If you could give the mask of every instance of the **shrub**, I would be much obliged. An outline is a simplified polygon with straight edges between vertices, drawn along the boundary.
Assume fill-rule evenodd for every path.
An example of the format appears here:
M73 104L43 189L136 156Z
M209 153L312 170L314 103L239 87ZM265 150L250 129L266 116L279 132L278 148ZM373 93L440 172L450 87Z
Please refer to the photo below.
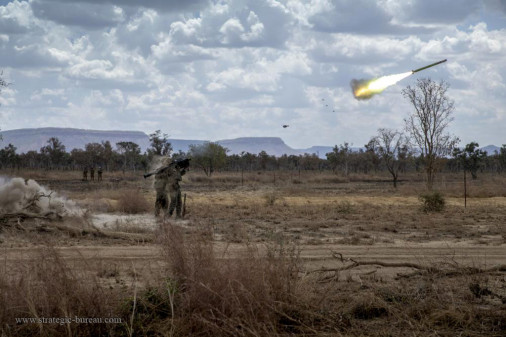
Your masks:
M127 190L119 196L117 206L117 211L118 211L130 214L135 214L148 212L150 210L150 206L143 194L139 191L135 190Z
M443 211L446 203L444 197L438 192L433 192L431 193L425 194L420 196L420 200L422 201L422 210L427 213L428 212L439 212Z
M273 206L276 202L277 200L281 199L277 193L275 192L268 192L270 193L266 193L263 197L265 201L265 205L268 206Z

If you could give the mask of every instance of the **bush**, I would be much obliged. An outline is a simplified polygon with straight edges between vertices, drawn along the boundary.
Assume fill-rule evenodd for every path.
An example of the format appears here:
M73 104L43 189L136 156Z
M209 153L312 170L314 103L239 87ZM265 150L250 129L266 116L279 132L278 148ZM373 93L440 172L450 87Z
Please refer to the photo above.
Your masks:
M420 200L422 201L422 210L427 213L428 212L440 212L444 210L445 204L446 203L444 197L438 192L434 192L423 195L420 196Z
M130 214L135 214L148 212L150 210L150 206L148 202L144 196L140 191L134 190L127 190L119 196L117 205L116 207L118 211Z
M282 198L275 192L271 192L264 194L264 196L263 197L265 201L265 206L274 206L274 205L278 199L279 200Z

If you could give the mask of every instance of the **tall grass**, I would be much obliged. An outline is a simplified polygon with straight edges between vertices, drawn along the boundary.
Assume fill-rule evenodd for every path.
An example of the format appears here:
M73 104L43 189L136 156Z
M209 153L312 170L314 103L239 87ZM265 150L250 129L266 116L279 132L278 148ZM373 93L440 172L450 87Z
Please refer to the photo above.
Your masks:
M268 249L266 257L261 257L259 252L250 246L240 257L223 256L217 257L208 231L202 230L190 237L185 237L180 228L165 223L160 236L160 243L169 268L170 284L177 287L173 303L169 303L174 309L177 320L171 320L170 324L175 324L174 329L182 335L198 332L208 336L267 336L279 334L293 326L304 326L296 318L288 319L287 308L292 307L296 297L300 265L295 251L273 246ZM168 297L169 291L166 297L167 303L171 302ZM286 324L279 323L286 320Z
M77 268L64 261L56 249L51 247L46 247L38 250L31 260L14 265L3 264L0 268L0 321L0 336L32 336L36 335L49 336L65 335L74 336L84 336L112 334L117 327L109 324L62 324L38 322L32 323L17 323L15 318L34 318L39 319L84 317L88 318L109 317L116 317L115 311L118 301L118 295L100 283L98 278L91 273L79 272L83 266Z

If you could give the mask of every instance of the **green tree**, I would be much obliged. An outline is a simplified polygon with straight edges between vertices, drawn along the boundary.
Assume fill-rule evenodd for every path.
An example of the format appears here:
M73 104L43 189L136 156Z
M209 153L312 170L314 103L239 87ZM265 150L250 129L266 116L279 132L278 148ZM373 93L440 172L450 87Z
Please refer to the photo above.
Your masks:
M408 86L402 92L404 97L408 99L413 106L414 110L405 121L406 130L410 133L412 139L419 148L421 155L425 162L425 169L427 181L427 189L432 190L433 185L436 173L440 166L440 159L451 154L453 149L460 140L456 137L450 135L447 131L449 124L453 119L452 114L454 110L454 102L447 95L449 84L443 81L437 83L428 78L423 79L418 79L414 87Z
M44 159L46 163L46 167L49 168L60 167L65 164L65 160L67 157L65 146L57 137L51 137L47 142L48 144L40 149L40 152Z
M506 171L506 144L503 144L498 153L497 154L497 155L501 173L502 172Z
M327 159L329 162L334 172L336 171L338 167L342 167L341 168L345 175L348 175L349 171L350 157L352 153L349 143L345 142L344 145L335 146L332 152L326 154Z
M16 147L10 143L6 147L0 150L0 168L7 167L9 167L14 168L18 163L19 156L16 153Z
M103 161L104 161L103 154L103 145L100 143L87 143L85 146L85 153L87 158L88 164L89 165L94 167L99 166L101 166Z
M472 142L467 144L464 149L455 148L452 155L460 161L464 169L470 172L473 180L477 179L477 172L487 155L485 151L479 149L479 144L476 142Z
M191 159L192 157L192 165L202 169L205 172L206 176L211 176L214 171L223 167L226 163L226 155L227 149L217 143L210 142L206 142L200 145L190 145L188 154Z
M246 169L246 168L250 171L254 170L253 169L253 165L255 162L257 158L258 157L254 154L248 152L242 151L244 152L241 152L242 169Z
M123 159L123 172L129 167L135 171L136 165L140 160L140 154L141 150L138 144L128 141L130 142L120 142L116 143L117 150L121 155Z

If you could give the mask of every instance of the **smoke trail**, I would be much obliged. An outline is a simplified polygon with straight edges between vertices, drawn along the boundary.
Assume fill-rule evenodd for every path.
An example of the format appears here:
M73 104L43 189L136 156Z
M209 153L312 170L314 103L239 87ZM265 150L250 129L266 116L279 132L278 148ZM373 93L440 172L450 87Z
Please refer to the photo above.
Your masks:
M354 97L359 100L364 100L369 99L376 94L383 92L386 88L395 84L401 80L413 74L413 71L408 72L380 77L381 78L367 80L363 79L358 80L356 79L351 80L350 84Z
M30 179L26 180L22 178L11 178L0 177L0 214L13 213L27 213L42 215L56 214L60 216L71 215L83 215L83 210L77 206L74 202L58 195L57 193L39 185L36 181Z

